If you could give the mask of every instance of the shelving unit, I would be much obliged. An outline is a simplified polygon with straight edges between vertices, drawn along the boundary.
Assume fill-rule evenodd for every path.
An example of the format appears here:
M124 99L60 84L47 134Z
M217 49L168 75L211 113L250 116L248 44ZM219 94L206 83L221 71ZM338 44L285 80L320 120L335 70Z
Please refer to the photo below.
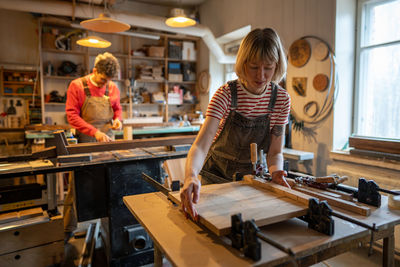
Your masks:
M36 123L41 120L41 115L40 106L37 100L40 96L37 71L33 70L26 70L6 69L0 68L0 96L4 114L8 113L4 119L1 120L4 127L20 128L27 124Z
M184 103L180 104L170 104L168 100L168 94L176 85L182 87L190 91L192 95L196 95L196 81L169 81L168 66L169 62L180 63L189 63L195 66L199 55L198 54L196 60L187 60L179 58L172 58L168 53L168 43L172 40L176 42L192 42L195 48L199 47L199 38L183 36L178 36L162 33L159 40L152 40L139 37L133 37L117 34L113 34L95 33L96 35L111 41L113 45L107 49L85 48L71 45L71 50L59 50L45 42L44 30L55 30L61 33L67 33L77 29L67 28L63 26L47 24L41 22L39 26L40 40L39 48L40 56L40 67L41 71L40 80L42 85L41 96L41 105L43 116L42 123L46 123L46 117L52 117L54 122L58 124L66 124L64 103L58 103L46 102L46 95L50 94L52 90L57 90L62 97L67 91L69 82L90 73L93 66L95 57L100 53L109 52L118 58L121 68L121 76L113 80L117 85L121 93L121 104L123 108L123 118L130 118L138 114L152 116L162 116L164 122L168 122L172 114L194 113L195 103L191 104ZM135 90L141 89L146 88L147 92L151 95L158 92L162 93L165 99L165 103L146 103L134 104L132 98ZM161 66L163 70L163 79L138 79L137 66L143 64L150 66ZM80 72L72 76L63 76L56 72L58 67L63 60L71 61L80 66ZM143 56L133 55L133 52L146 46L164 47L164 52L163 56ZM130 80L131 86L126 86L126 80ZM49 62L51 63L52 67L48 68Z

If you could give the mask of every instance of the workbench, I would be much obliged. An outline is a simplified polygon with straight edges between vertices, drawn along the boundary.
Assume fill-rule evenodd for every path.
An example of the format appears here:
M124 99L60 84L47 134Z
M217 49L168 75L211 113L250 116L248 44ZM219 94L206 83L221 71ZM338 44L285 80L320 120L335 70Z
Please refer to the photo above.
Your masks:
M242 256L239 252L230 246L230 240L226 237L220 238L204 227L184 217L178 206L174 206L163 193L158 192L124 197L124 202L132 213L150 235L155 245L155 266L162 266L162 253L175 266L262 266L291 265L291 259L289 255L262 241L262 257L260 261L255 262ZM307 223L297 218L293 218L285 221L261 227L261 231L276 241L294 252L299 266L308 266L343 253L359 246L361 242L369 242L371 235L369 230L335 217L335 232L334 236L328 236L308 228ZM387 208L387 197L382 196L382 208L372 208L372 214L368 217L351 214L352 217L360 219L369 224L376 223L378 230L374 235L375 240L384 238L383 261L383 266L394 266L394 226L400 223L400 213L392 211ZM336 210L345 214L351 213L338 209Z
M33 165L26 163L18 163L24 168L0 171L0 179L33 175L44 174L52 186L48 186L49 209L56 209L55 184L55 173L64 172L72 172L75 178L76 197L77 201L76 205L78 221L84 221L98 218L102 218L102 234L106 243L106 251L110 266L125 266L129 263L138 266L149 263L153 261L153 251L151 240L147 240L144 247L134 246L135 235L147 235L140 225L122 202L122 197L128 195L155 192L152 187L142 180L141 173L145 172L155 177L162 177L161 164L168 159L185 157L188 151L170 151L163 147L156 147L152 148L138 148L127 151L116 151L92 153L92 160L88 162L67 163L63 165L48 165L44 167L39 164Z

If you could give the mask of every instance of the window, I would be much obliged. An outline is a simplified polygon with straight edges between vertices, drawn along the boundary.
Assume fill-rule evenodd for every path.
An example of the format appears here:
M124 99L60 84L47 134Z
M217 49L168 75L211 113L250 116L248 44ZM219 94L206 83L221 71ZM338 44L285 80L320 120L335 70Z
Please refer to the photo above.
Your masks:
M225 64L225 83L231 80L234 80L238 78L235 72L234 67L236 65L232 64Z
M359 20L358 21L358 28L356 84L354 124L354 131L356 135L370 137L383 138L400 139L400 20L399 16L400 12L400 0L361 0L358 9Z

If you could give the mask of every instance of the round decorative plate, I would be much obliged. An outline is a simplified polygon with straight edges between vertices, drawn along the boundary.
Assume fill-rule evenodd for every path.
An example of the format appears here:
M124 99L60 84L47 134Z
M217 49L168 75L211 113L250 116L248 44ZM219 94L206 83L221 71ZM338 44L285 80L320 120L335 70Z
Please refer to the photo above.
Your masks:
M327 75L323 74L318 74L314 77L313 81L313 85L314 89L321 92L327 89L329 83L329 79Z
M311 47L308 41L304 39L300 39L298 40L297 40L293 43L292 44L289 49L289 60L292 65L296 67L301 67L305 65L308 61L311 55Z
M201 94L206 94L209 92L210 82L210 75L208 71L202 71L199 75L198 79L198 83L199 91Z
M329 50L327 45L323 42L318 42L313 49L313 56L316 60L320 61L324 61L328 56L329 54Z

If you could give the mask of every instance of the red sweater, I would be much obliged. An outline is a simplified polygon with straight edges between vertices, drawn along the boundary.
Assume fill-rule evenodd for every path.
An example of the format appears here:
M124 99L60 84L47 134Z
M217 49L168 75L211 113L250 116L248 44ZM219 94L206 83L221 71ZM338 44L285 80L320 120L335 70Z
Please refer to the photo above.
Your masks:
M97 129L90 124L84 121L81 116L81 109L86 98L82 82L79 78L72 81L68 87L66 105L66 112L68 121L71 126L84 134L91 136L94 136L97 131ZM108 85L109 91L109 97L114 114L113 119L119 118L122 122L122 109L120 103L120 93L118 88L114 82L110 81ZM89 78L91 74L84 77L87 81L90 92L92 96L102 97L105 93L106 88L105 84L101 89L93 84L92 83Z

